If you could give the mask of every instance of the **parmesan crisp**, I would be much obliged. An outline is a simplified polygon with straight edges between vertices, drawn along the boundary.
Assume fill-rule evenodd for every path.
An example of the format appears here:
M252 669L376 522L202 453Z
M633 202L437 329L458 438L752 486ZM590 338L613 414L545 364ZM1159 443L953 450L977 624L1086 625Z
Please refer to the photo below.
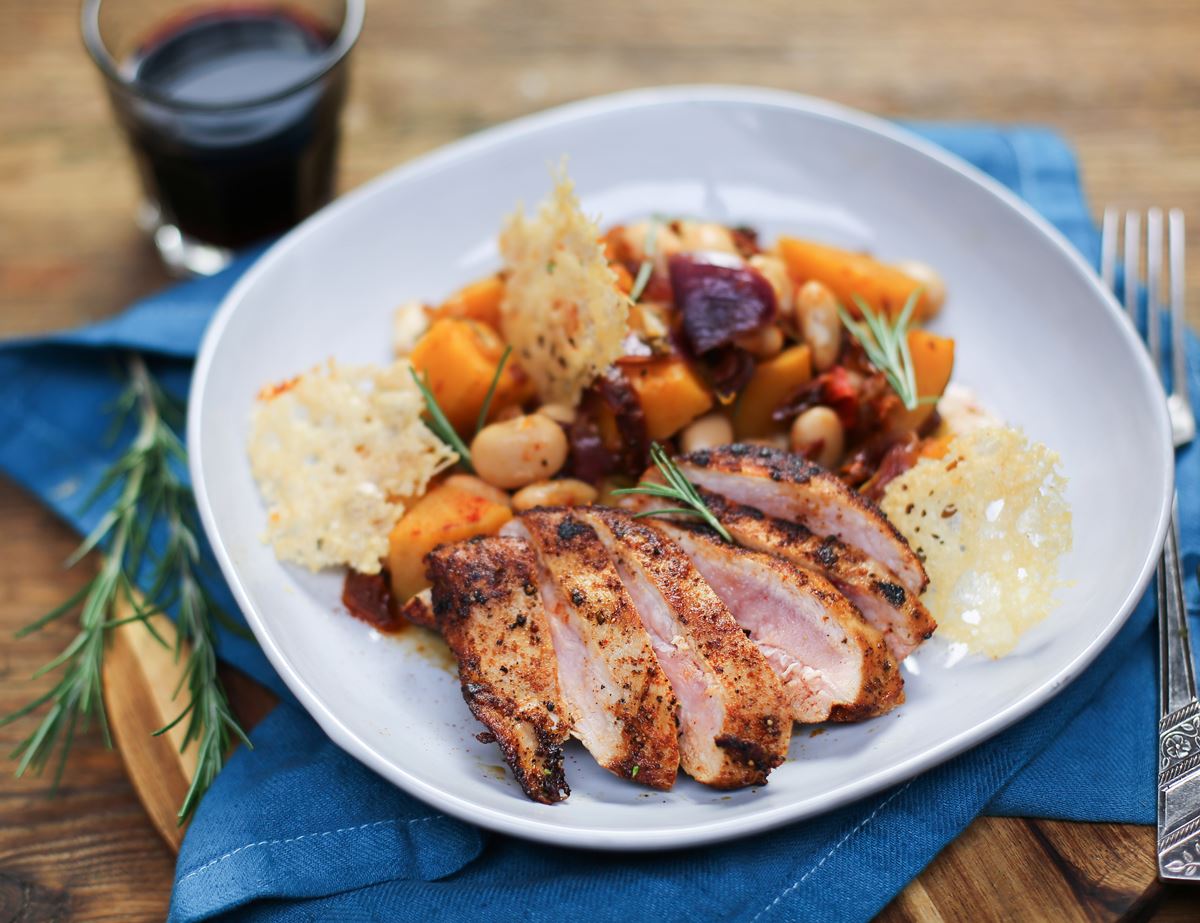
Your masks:
M500 236L500 249L508 270L505 298L501 306L502 333L514 350L522 368L530 375L543 402L575 406L583 390L621 354L627 323L629 301L617 288L617 278L608 265L598 227L583 214L565 169L558 171L551 196L530 219L521 209L508 220Z
M1011 651L1024 632L1045 618L1056 604L1055 593L1063 584L1059 576L1059 560L1072 547L1072 515L1065 497L1066 479L1058 470L1059 455L1010 428L989 426L956 436L941 459L923 459L888 485L880 506L923 559L931 582L923 600L938 622L938 635L978 653L999 657Z
M364 573L378 573L388 548L388 535L404 511L404 499L422 494L432 477L455 462L457 456L429 431L421 420L424 402L410 375L407 362L399 361L386 367L342 367L332 361L288 382L263 390L254 408L249 452L253 472L269 512L265 537L279 558L314 570L343 564Z

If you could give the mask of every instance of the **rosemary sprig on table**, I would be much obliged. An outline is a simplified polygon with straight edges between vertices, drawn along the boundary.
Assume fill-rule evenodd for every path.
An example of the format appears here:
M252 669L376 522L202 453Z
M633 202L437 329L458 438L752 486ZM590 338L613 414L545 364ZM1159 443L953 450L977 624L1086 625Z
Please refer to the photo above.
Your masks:
M470 451L444 413L428 383L427 374L424 381L410 365L409 371L424 400L429 419L427 425L439 439L455 451L464 467L470 472L474 472ZM475 430L476 435L484 427L504 368L513 348L507 344L497 364L496 369L477 418Z
M660 508L637 513L633 518L639 518L658 515L685 515L699 518L714 530L727 542L732 542L732 537L711 512L698 492L659 443L654 442L650 450L650 458L666 483L643 481L631 488L624 488L613 491L614 495L626 495L639 494L672 500L682 504L678 507Z
M855 302L863 317L863 322L856 321L843 307L839 306L839 314L843 323L863 348L871 362L882 371L890 385L901 399L906 409L911 410L932 398L921 398L918 394L913 363L908 344L909 323L922 289L918 288L913 290L894 322L890 323L886 317L874 312L862 298L855 295Z
M31 769L40 774L57 753L54 787L60 780L76 731L98 721L106 746L111 746L101 682L107 631L129 622L140 621L162 643L166 643L154 630L149 616L177 608L177 657L189 646L183 679L188 688L188 702L179 716L158 735L188 717L182 748L198 740L197 771L178 816L181 823L190 816L199 799L223 765L233 735L248 743L234 716L216 670L214 620L221 619L240 631L219 609L197 577L201 565L192 494L178 472L185 462L185 450L177 434L183 413L153 380L140 356L129 359L129 385L116 402L113 435L136 413L138 428L126 451L107 469L85 502L85 510L114 488L117 498L66 563L71 567L96 548L104 553L98 573L77 593L18 632L20 638L72 613L78 613L79 631L65 649L36 673L35 678L61 669L59 681L49 691L0 720L0 727L49 705L39 724L11 755L19 760L17 776ZM113 609L123 601L132 613L124 618L114 618ZM155 551L151 539L165 532L165 548ZM139 594L138 578L147 570L147 589Z

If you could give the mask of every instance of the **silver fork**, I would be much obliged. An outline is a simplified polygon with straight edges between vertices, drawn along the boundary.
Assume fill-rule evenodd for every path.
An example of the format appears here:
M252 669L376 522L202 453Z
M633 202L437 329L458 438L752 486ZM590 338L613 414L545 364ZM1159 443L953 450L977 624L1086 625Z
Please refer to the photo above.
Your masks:
M1157 841L1159 875L1161 879L1200 881L1200 705L1197 696L1181 575L1176 503L1173 509L1157 573L1160 693ZM1167 248L1169 259L1169 301L1162 300L1166 270L1163 261L1163 212L1155 208L1145 212L1145 287L1147 295L1146 344L1151 358L1166 388L1167 378L1161 338L1161 311L1165 307L1169 317L1171 342L1170 390L1167 403L1175 447L1189 443L1196 436L1196 420L1188 398L1184 341L1184 219L1181 211L1173 208L1167 218ZM1129 318L1136 328L1143 237L1141 214L1129 210L1124 216L1124 305ZM1106 285L1113 290L1117 263L1119 214L1116 209L1107 208L1103 220L1101 274Z

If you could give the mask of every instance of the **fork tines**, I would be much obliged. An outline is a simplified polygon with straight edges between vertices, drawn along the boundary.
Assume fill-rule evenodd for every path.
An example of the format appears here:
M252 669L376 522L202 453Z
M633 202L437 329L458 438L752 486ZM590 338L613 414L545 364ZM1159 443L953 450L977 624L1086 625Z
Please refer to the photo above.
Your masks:
M1181 209L1172 209L1165 215L1160 208L1150 208L1144 214L1131 210L1125 212L1123 224L1118 209L1110 207L1105 210L1102 229L1101 276L1107 288L1117 292L1118 251L1122 248L1123 278L1123 300L1126 313L1135 327L1140 327L1139 295L1144 285L1146 300L1144 325L1147 348L1165 389L1169 389L1168 402L1175 445L1180 447L1195 437L1195 420L1187 393L1186 360L1184 338L1184 217ZM1166 310L1170 339L1170 367L1164 361L1162 312Z

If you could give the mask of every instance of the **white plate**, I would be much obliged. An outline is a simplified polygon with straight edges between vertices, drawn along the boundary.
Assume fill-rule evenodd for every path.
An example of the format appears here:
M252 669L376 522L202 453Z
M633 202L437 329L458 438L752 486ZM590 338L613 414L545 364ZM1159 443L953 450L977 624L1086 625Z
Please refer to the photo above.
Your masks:
M403 166L346 196L289 234L254 266L227 297L204 340L195 375L188 432L197 501L222 569L273 665L330 737L353 756L413 795L453 815L495 830L557 844L613 849L659 849L733 838L822 812L912 776L991 736L1046 701L1085 668L1117 631L1147 584L1163 534L1174 471L1162 396L1136 339L1092 271L1058 233L1006 190L965 164L890 124L828 103L777 92L728 88L677 88L630 93L574 104L482 133ZM655 212L694 214L757 227L767 240L784 231L870 249L886 259L919 258L942 271L952 297L936 328L957 339L957 380L972 385L999 414L1062 453L1075 519L1075 547L1063 569L1071 585L1057 610L1002 661L952 660L936 638L909 661L906 704L882 719L794 737L789 759L763 788L723 794L683 779L670 794L651 793L605 774L574 744L568 752L569 801L553 806L534 805L503 772L497 747L481 744L452 672L418 652L415 641L381 638L341 610L339 573L312 575L280 564L260 541L265 517L246 459L247 419L257 389L333 356L350 361L387 361L392 308L413 297L434 301L496 266L496 230L517 201L536 203L549 189L548 168L566 154L586 209L607 223Z

